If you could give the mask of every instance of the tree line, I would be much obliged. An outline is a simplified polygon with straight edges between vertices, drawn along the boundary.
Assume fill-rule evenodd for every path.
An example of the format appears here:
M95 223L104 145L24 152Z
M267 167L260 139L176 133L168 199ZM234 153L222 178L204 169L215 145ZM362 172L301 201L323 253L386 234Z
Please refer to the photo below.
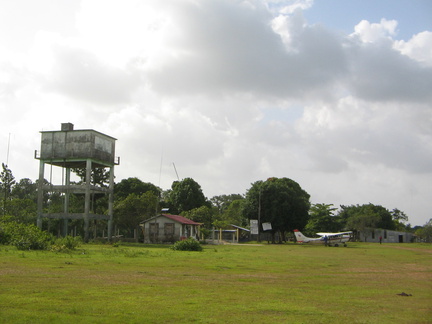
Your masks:
M353 230L362 231L367 228L378 228L414 232L425 240L432 240L432 221L421 227L411 228L406 214L397 208L390 210L382 206L371 204L341 206L337 208L330 204L321 203L311 204L309 194L294 180L287 178L271 178L254 182L245 194L229 194L215 196L209 199L205 196L199 184L193 178L186 178L180 181L174 181L170 189L164 190L148 182L144 182L135 176L114 183L114 234L119 234L125 237L133 237L139 230L139 223L160 213L166 209L167 213L181 215L202 224L201 228L203 235L209 235L213 227L224 228L232 224L249 229L250 219L258 219L260 224L270 223L272 228L268 232L273 241L278 240L285 241L295 228L302 230L308 235L313 235L317 232L335 232L343 230ZM34 182L27 178L16 181L11 170L4 163L0 174L1 218L25 224L35 224L37 216L37 197L38 179ZM62 212L64 196L60 192L44 192L44 211L48 213ZM98 193L92 196L91 211L98 214L107 214L107 195ZM71 194L69 200L70 212L82 212L84 204L84 196L80 194ZM103 168L92 170L92 183L102 186L107 186L108 178L107 171ZM59 235L61 230L60 219L44 219L43 229L55 235ZM96 220L90 225L93 238L103 236L107 221ZM70 220L69 227L74 235L83 235L83 219ZM81 169L72 170L79 178L78 184L85 182L85 170Z

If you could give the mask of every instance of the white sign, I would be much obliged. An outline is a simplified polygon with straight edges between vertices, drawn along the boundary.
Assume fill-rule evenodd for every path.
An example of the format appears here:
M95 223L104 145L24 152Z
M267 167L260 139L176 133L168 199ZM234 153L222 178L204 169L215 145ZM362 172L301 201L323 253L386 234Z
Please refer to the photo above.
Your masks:
M257 235L258 233L258 220L255 220L251 219L250 222L250 228L251 232L250 233L254 235Z
M271 223L267 222L268 223L262 223L263 231L272 230L272 228Z

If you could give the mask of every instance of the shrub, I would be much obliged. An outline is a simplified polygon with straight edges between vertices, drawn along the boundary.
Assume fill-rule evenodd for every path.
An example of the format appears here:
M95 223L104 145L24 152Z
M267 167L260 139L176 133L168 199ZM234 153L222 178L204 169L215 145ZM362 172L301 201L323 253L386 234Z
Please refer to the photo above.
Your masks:
M56 239L54 243L51 247L51 251L58 252L68 252L75 249L82 244L82 238L78 236L74 237L70 236L66 236L66 237Z
M177 241L173 246L172 248L173 250L182 251L202 251L202 247L200 243L196 240L192 238L189 238L189 239L181 241Z
M46 232L41 230L36 226L32 224L24 224L13 221L6 222L0 222L0 243L10 245L16 246L20 250L40 250L47 249L51 244L53 239L52 235Z

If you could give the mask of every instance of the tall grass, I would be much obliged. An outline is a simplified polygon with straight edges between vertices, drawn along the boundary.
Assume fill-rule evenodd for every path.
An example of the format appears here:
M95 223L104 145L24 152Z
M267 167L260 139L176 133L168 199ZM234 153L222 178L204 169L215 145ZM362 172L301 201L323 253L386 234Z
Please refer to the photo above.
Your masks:
M320 323L328 322L337 323L432 323L432 245L352 243L346 248L286 244L282 245L243 245L205 246L202 252L174 251L167 246L143 245L84 245L79 249L65 254L46 251L19 251L15 248L0 246L0 323L105 323L109 321L128 323ZM396 295L402 292L413 295L408 297Z

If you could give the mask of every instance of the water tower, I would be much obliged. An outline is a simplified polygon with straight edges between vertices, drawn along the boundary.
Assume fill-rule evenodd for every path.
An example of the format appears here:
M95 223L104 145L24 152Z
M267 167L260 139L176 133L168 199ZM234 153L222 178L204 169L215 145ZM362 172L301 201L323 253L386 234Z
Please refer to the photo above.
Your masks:
M112 236L114 177L114 165L119 165L119 159L115 157L115 138L90 129L75 130L72 123L62 123L60 131L41 131L41 147L40 152L35 151L35 158L40 160L38 191L37 227L42 228L42 218L64 219L63 234L67 234L68 220L75 219L84 219L84 240L88 242L89 234L89 220L108 220L108 240ZM64 196L62 213L43 213L43 198L45 192L58 192ZM91 195L97 193L108 194L108 215L99 215L91 212ZM45 164L62 168L63 179L61 185L54 185L51 178L48 185L44 184ZM109 181L108 188L99 186L91 183L91 171L96 168L109 168ZM69 213L69 198L71 194L84 194L84 210L80 213ZM70 184L70 176L72 168L80 168L85 169L85 182L78 184Z

